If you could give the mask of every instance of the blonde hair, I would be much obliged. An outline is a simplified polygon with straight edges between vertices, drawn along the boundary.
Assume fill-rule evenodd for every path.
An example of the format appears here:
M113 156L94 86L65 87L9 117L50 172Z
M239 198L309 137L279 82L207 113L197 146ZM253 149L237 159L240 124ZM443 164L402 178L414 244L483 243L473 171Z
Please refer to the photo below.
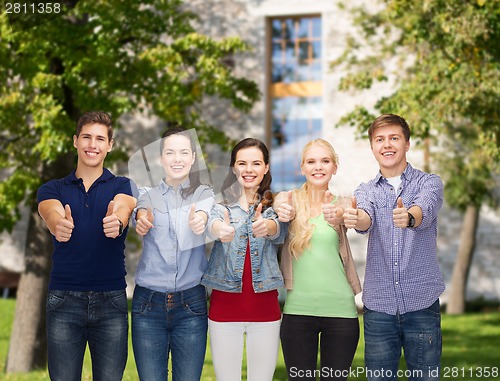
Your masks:
M290 237L289 250L293 257L297 259L309 245L315 225L309 222L311 215L310 201L308 193L309 186L307 182L302 185L300 189L296 189L292 191L293 206L295 211L295 218L291 223L289 231ZM323 139L319 138L308 142L302 150L301 159L301 167L304 163L308 150L316 146L326 149L329 153L337 169L339 164L338 156L330 143Z

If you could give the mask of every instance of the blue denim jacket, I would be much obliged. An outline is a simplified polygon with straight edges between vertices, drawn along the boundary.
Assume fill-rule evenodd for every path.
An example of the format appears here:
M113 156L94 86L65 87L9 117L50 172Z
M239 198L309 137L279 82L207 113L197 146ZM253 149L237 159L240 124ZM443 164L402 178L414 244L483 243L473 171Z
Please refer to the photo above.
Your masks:
M224 210L228 210L231 224L235 229L235 238L230 242L224 243L216 239L210 255L208 266L202 278L201 285L226 292L242 293L242 277L248 240L250 240L250 248L253 288L256 293L274 290L284 285L283 278L279 268L278 259L278 253L279 245L283 243L287 233L288 223L282 223L277 220L277 216L271 206L261 213L263 218L275 220L278 224L278 229L274 236L259 238L254 238L252 230L252 220L255 213L255 207L250 205L249 212L245 211L238 203L229 205L223 205L217 204L213 206L207 229L209 233L213 224L216 220L224 220Z

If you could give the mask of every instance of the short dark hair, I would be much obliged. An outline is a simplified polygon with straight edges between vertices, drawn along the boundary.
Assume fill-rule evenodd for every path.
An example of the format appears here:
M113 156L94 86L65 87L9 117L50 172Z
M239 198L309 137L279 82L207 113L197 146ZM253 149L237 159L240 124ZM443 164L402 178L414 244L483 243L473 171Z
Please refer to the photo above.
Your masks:
M375 130L379 128L389 126L396 125L401 127L404 136L406 141L410 141L410 129L405 119L399 115L391 114L382 114L375 119L370 126L368 130L368 135L371 144Z
M91 124L98 124L106 126L108 131L108 140L111 141L113 137L112 119L109 114L103 111L91 111L83 114L79 119L77 123L76 136L78 137L81 132L82 128L86 125Z

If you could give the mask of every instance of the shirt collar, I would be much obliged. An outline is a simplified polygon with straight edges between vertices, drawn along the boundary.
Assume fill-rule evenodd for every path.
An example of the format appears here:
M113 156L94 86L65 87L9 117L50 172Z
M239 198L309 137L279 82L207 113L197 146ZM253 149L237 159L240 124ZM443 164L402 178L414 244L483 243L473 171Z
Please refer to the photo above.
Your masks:
M414 173L415 173L415 169L412 167L410 163L407 163L407 165L405 169L401 175L401 179L404 180L410 180ZM385 181L385 176L384 178L379 170L374 180L376 184L377 183L381 183L380 182L383 178Z
M65 183L67 184L74 183L78 183L83 182L81 178L76 177L76 169L73 169L69 175L65 177ZM102 175L93 183L105 182L115 177L107 168L103 168L103 172Z
M174 191L174 188L166 183L164 179L162 179L160 183L159 187L162 193L163 194L164 194L170 191ZM181 183L178 188L181 190L186 188L189 187L190 183L189 177L188 177L185 182Z

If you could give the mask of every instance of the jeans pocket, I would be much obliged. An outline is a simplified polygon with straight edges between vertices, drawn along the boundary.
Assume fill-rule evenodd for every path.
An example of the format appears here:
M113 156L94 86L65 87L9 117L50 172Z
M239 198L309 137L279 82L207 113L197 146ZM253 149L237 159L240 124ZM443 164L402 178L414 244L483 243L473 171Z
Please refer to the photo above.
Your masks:
M57 291L49 291L47 296L46 307L46 311L49 312L54 310L61 306L64 302L67 294L65 291L59 291L55 290Z
M207 302L205 297L201 298L199 298L185 302L183 305L185 310L189 313L197 316L206 315L207 315Z
M128 305L127 301L126 292L123 290L119 291L109 293L109 298L111 305L115 307L117 309L122 312L128 312Z

